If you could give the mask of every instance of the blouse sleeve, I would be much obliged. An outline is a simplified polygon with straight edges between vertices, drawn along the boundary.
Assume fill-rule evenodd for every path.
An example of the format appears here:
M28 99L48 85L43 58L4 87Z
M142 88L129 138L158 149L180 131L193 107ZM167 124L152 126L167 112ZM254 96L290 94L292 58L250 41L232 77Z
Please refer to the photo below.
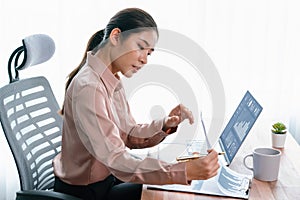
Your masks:
M153 120L151 123L137 124L131 112L129 105L125 96L124 88L121 89L114 93L114 104L116 112L116 115L118 115L119 121L120 134L122 139L128 148L133 149L145 148L154 146L158 144L164 140L167 136L177 131L177 127L170 128L163 131L164 119L157 120Z
M128 148L135 149L151 147L156 145L163 141L167 136L175 132L176 132L177 128L178 127L170 128L165 131L162 130L164 120L163 119L161 120L155 120L151 122L153 123L147 124L135 124L134 120L132 120L133 122L132 129L127 133L125 132L121 133L122 138Z

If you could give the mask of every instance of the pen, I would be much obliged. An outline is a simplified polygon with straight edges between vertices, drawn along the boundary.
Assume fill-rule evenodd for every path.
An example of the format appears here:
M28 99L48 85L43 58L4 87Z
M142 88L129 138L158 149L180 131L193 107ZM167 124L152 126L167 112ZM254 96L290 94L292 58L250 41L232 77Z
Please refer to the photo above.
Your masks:
M208 154L201 154L195 153L194 155L190 156L184 156L178 157L175 159L179 162L185 162L191 160L197 159L201 157L201 156L205 156ZM226 153L224 152L219 152L218 155L223 155Z

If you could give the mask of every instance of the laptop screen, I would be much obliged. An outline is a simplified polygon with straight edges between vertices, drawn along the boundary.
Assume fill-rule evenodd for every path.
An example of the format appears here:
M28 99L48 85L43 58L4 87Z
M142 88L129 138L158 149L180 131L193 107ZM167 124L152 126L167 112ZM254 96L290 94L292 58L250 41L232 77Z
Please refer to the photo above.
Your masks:
M254 98L249 91L247 91L231 118L221 135L219 139L219 143L222 149L225 153L225 158L227 163L230 164L246 137L250 131L256 120L260 114L263 108Z

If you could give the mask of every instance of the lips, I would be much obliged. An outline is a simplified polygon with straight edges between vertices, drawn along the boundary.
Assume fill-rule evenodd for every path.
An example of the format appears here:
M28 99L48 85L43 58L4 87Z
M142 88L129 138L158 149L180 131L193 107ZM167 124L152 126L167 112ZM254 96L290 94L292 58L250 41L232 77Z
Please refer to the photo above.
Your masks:
M138 71L139 70L143 67L139 66L134 66L133 64L133 68Z

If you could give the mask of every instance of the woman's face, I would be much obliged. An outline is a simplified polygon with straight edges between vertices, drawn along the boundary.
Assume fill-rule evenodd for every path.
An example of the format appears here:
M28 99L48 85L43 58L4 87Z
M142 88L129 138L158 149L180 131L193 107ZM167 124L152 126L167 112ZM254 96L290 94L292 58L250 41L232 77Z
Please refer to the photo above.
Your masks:
M144 31L137 33L133 33L124 40L122 40L117 44L112 52L112 57L114 58L112 64L112 73L121 72L125 76L129 78L130 77L144 66L147 62L147 57L154 51L154 47L157 41L157 35L155 31L150 30L148 31Z

